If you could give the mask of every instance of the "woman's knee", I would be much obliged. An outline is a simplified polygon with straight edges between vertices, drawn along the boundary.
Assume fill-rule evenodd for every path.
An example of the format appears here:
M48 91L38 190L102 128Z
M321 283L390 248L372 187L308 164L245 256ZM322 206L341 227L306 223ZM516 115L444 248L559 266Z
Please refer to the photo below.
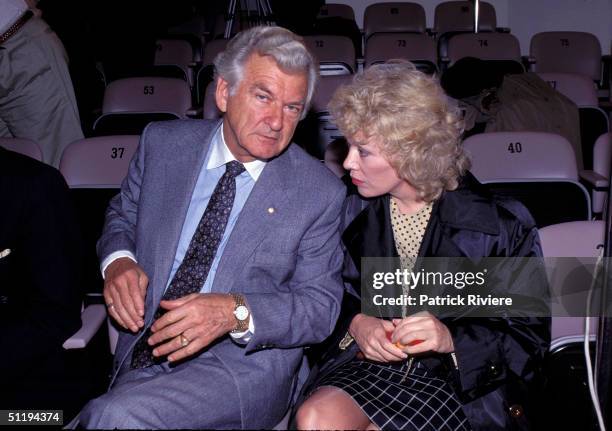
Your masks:
M317 391L312 395L301 405L296 414L296 422L297 428L301 430L324 429L338 429L342 428L355 429L363 429L371 423L359 406L354 402L350 396L340 389L331 387L323 387Z
M320 407L316 402L311 402L312 396L300 406L296 414L296 425L299 430L303 430L322 429L322 428L319 424L321 417L325 414Z

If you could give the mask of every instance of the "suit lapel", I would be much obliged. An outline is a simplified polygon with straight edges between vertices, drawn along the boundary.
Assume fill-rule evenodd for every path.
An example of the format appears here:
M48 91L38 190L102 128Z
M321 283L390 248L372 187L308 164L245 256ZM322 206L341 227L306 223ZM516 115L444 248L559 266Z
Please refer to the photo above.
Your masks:
M291 170L291 159L288 149L285 153L267 163L251 192L240 214L221 257L212 287L212 292L226 293L232 290L234 283L241 278L235 275L239 269L243 267L263 239L275 231L276 221L275 213L289 205Z
M181 137L181 143L176 143L177 153L180 147L180 156L170 160L165 164L163 184L160 180L164 191L162 212L159 216L161 221L157 241L155 262L160 275L154 290L154 304L158 304L168 281L185 219L197 181L217 126L201 130L203 132Z

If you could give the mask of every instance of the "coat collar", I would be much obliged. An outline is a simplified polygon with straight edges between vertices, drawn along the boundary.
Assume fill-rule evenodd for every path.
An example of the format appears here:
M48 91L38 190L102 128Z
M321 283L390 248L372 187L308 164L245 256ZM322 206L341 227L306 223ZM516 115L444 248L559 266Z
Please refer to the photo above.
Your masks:
M459 187L453 191L444 192L440 199L435 202L432 211L431 219L422 242L419 255L429 255L432 251L431 242L434 235L442 234L450 236L452 231L468 230L493 235L499 234L497 209L488 190L473 177L468 171L461 180ZM359 264L361 257L398 256L390 220L389 195L385 195L378 198L372 199L365 209L358 214L345 230L342 239L355 263ZM356 190L353 185L349 190L349 200L359 199Z
M477 181L475 177L468 171L462 178L459 186L456 190L444 193L437 203L437 215L442 225L459 230L468 230L493 235L499 235L499 228L497 223L498 217L497 209L487 188Z

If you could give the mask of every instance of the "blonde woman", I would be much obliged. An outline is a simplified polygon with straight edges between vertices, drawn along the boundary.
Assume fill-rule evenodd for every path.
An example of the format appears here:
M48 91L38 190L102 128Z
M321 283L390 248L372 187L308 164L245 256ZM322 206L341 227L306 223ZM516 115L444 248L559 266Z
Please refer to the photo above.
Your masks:
M329 347L302 393L309 397L300 406L296 419L299 429L407 429L412 430L523 429L528 427L525 388L536 377L549 342L549 321L546 317L513 318L441 319L427 312L387 320L360 313L360 257L401 257L403 266L410 266L415 257L485 257L540 256L541 252L536 228L528 212L518 202L493 198L468 172L469 163L460 145L462 126L457 108L450 104L436 79L417 71L410 63L399 61L373 66L355 78L352 84L339 89L332 99L330 108L338 126L347 138L349 150L343 165L350 174L351 185L346 204L343 241L346 248L345 277L346 292L340 319ZM535 283L528 295L544 298L546 294L544 283ZM508 288L520 291L526 284L518 283Z

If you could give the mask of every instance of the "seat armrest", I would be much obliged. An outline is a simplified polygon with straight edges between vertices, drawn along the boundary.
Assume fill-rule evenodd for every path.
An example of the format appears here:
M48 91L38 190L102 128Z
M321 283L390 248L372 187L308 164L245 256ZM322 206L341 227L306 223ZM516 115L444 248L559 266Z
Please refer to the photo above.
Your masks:
M74 349L80 349L85 348L93 337L97 332L105 320L107 315L105 305L101 304L93 304L88 306L82 311L81 316L82 326L77 332L64 342L63 348L67 350Z
M594 187L596 191L607 191L609 187L608 179L596 172L591 170L581 170L579 175L581 179L585 181L593 187Z

